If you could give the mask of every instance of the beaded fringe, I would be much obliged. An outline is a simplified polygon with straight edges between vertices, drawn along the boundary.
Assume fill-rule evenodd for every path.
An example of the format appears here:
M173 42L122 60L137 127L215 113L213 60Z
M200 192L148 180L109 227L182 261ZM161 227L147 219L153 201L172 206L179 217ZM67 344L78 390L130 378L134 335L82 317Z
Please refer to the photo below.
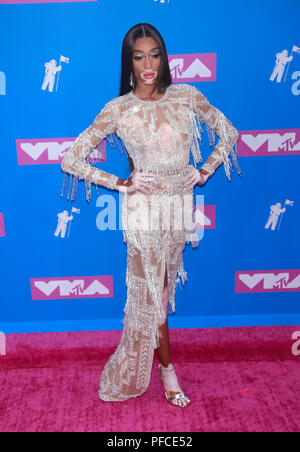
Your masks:
M193 136L192 141L191 152L193 157L194 165L196 168L198 163L203 162L203 159L201 153L202 140L203 128L203 124L205 124L208 138L209 146L214 147L216 143L216 133L203 121L199 118L194 115L193 120L194 125L193 130ZM230 171L234 170L232 163L233 162L238 174L241 174L241 170L238 164L237 157L237 144L230 150L229 154L223 154L223 160L225 173L230 181ZM230 161L229 156L232 158L232 162Z
M63 180L60 192L60 197L64 196L66 189L66 195L67 195L66 199L71 201L75 201L77 197L78 184L78 180L79 180L78 176L71 175L67 173L63 173ZM106 137L106 139L110 147L115 148L119 150L121 154L125 153L128 159L129 156L124 144L121 145L116 135L117 134L111 134ZM91 188L92 182L85 180L84 183L85 185L86 201L90 203L91 197ZM87 157L85 162L93 166L93 161ZM69 187L67 190L67 179L69 179ZM96 186L97 195L99 195L98 190L98 185L94 185Z
M75 201L77 197L78 187L78 180L79 180L78 176L71 175L64 172L63 176L63 180L61 189L60 193L60 197L63 197L66 190L66 197L67 201ZM86 180L84 181L85 185L86 201L90 203L91 197L91 182ZM67 190L67 180L69 180L69 187Z
M209 146L212 147L216 145L216 133L204 122L193 114L193 132L191 148L191 152L195 166L196 168L198 163L203 162L201 151L203 128L203 124L205 124L208 138ZM230 181L230 172L234 170L233 164L239 174L241 174L241 170L238 164L237 157L237 143L230 151L229 154L223 153L223 159L225 174ZM67 200L73 201L76 200L78 185L78 177L64 173L62 185L60 192L60 197L64 196L64 193L66 189L67 181L67 177L69 176L69 187L67 191ZM127 150L123 144L121 144L115 133L106 137L108 143L110 147L117 148L121 154L125 153L128 159L129 157ZM90 202L91 198L91 181L85 181L86 202ZM196 241L192 242L193 247L197 246ZM87 163L92 164L87 157ZM232 161L228 158L231 156Z
M187 273L184 269L183 258L182 256L181 259L179 266L178 272L178 276L176 280L176 282L179 282L180 284L180 279L181 277L181 282L183 286L188 279L187 277Z
M125 153L128 159L129 156L127 150L121 141L121 144L116 134L114 133L107 136L106 139L110 147L115 148L117 148L121 154Z

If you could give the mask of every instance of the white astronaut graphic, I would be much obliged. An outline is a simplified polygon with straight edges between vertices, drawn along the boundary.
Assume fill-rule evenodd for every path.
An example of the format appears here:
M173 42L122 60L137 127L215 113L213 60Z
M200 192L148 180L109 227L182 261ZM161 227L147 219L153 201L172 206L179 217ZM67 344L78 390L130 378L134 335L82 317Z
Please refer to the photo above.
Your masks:
M53 91L55 80L56 72L61 71L62 67L61 65L57 66L57 63L55 59L53 59L48 62L45 63L45 75L43 83L41 89L45 91L48 85L50 86L48 88L49 92L53 92Z
M282 213L286 211L286 208L281 209L281 203L277 203L273 205L271 205L270 210L270 214L267 222L265 225L265 229L268 229L271 225L271 230L275 230L278 222L279 216Z
M286 50L281 51L283 52L277 53L276 54L276 61L275 66L272 73L270 77L270 81L274 81L277 76L277 83L280 83L287 63L293 60L293 56L288 56L288 51Z
M41 89L45 91L48 85L48 88L49 92L53 92L54 85L55 81L56 73L61 71L62 67L61 62L69 63L69 58L62 55L61 54L59 62L59 64L57 67L57 63L55 59L50 60L50 61L45 63L45 75ZM59 73L58 76L59 78ZM57 91L57 86L56 89Z
M54 234L57 238L61 233L61 238L65 238L68 222L73 220L73 215L69 216L67 210L64 210L64 211L57 214L58 220L58 222L56 230Z
M72 208L71 214L69 217L69 212L66 210L57 214L58 219L58 223L54 234L57 238L58 237L60 233L61 237L61 238L65 238L66 234L67 226L69 225L67 237L69 237L71 222L72 221L74 217L73 217L72 213L75 213L80 214L80 209L73 207Z
M266 224L265 225L265 229L269 229L270 225L272 231L275 230L279 219L279 216L285 212L286 211L286 207L284 206L288 205L292 206L294 205L294 201L289 201L291 200L286 199L283 209L280 202L270 206L270 214ZM278 230L280 226L280 222L278 228Z

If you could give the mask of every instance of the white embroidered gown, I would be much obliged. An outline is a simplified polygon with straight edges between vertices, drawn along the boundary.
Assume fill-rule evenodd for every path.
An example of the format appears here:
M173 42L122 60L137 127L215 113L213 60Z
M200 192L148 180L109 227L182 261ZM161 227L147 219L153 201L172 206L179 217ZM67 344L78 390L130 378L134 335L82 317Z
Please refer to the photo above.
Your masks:
M85 179L89 199L91 182L115 190L118 177L92 166L86 159L94 148L106 137L110 140L115 134L121 139L136 171L148 176L146 180L152 185L151 195L138 191L124 196L122 207L122 223L124 240L127 244L127 268L126 272L127 300L124 310L123 329L120 343L115 352L109 359L100 377L99 397L105 401L120 401L139 396L147 390L150 380L154 351L159 345L158 327L165 321L168 312L175 312L175 291L177 275L181 277L183 283L187 279L183 266L182 255L186 242L191 242L193 247L198 245L197 235L187 218L193 215L193 192L186 189L187 173L191 171L190 156L192 152L195 167L202 160L200 149L203 122L205 123L210 145L215 147L202 167L212 175L223 162L229 181L232 165L229 159L230 153L237 172L241 173L237 162L236 147L238 132L220 110L212 106L199 90L189 84L171 84L166 90L164 95L157 101L142 101L132 92L109 101L96 117L92 125L81 133L66 153L61 164L63 171L74 176L76 184L78 179ZM169 298L167 304L162 302L165 271L167 276ZM215 146L215 134L220 138Z

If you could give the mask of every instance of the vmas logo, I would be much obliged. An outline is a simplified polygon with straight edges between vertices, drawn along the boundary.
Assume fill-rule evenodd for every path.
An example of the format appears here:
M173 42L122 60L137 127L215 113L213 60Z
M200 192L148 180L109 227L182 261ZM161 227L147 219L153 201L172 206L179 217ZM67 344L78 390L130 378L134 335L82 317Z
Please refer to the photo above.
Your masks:
M239 271L235 272L235 293L245 293L290 292L300 291L300 270L289 270L249 271Z
M108 298L113 297L113 279L112 275L105 275L103 276L75 277L43 278L34 278L30 279L32 300L48 300L71 299L100 298Z
M204 82L203 81L216 81L216 53L204 53L202 54L169 55L168 57L172 80L175 83Z
M77 138L51 138L49 139L20 139L16 140L18 164L21 165L57 164L61 162L65 153ZM89 156L89 162L102 162L106 161L106 141L104 140L95 147Z
M261 130L240 132L240 139L238 143L238 156L263 156L270 155L268 156L281 155L291 155L300 154L300 129L283 129L279 130Z

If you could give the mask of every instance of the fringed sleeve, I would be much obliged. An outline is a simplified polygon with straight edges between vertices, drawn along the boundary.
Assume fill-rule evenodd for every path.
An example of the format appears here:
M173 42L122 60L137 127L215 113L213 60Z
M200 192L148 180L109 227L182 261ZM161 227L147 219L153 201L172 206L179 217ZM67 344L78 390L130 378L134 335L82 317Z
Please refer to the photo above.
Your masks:
M110 189L115 189L118 177L92 166L88 159L88 157L92 150L107 136L115 133L117 126L118 108L114 100L107 103L88 128L81 133L70 147L65 154L61 163L61 167L64 173L64 178L60 194L62 197L66 188L67 198L72 200L76 199L77 191L78 179L85 179L86 200L90 202L91 194L91 183L103 186ZM69 188L66 187L66 173L71 174Z
M212 106L204 95L197 89L190 84L191 94L191 102L194 115L194 136L192 148L192 153L195 164L202 162L201 153L199 143L201 144L201 136L203 131L202 126L205 122L210 147L215 146L209 157L201 167L211 175L215 172L218 167L223 163L226 174L230 182L230 170L232 170L232 163L229 158L230 154L233 162L238 174L242 174L237 160L237 143L239 136L237 129L232 124L224 115L220 110ZM217 145L215 145L216 141L216 133L219 138Z

